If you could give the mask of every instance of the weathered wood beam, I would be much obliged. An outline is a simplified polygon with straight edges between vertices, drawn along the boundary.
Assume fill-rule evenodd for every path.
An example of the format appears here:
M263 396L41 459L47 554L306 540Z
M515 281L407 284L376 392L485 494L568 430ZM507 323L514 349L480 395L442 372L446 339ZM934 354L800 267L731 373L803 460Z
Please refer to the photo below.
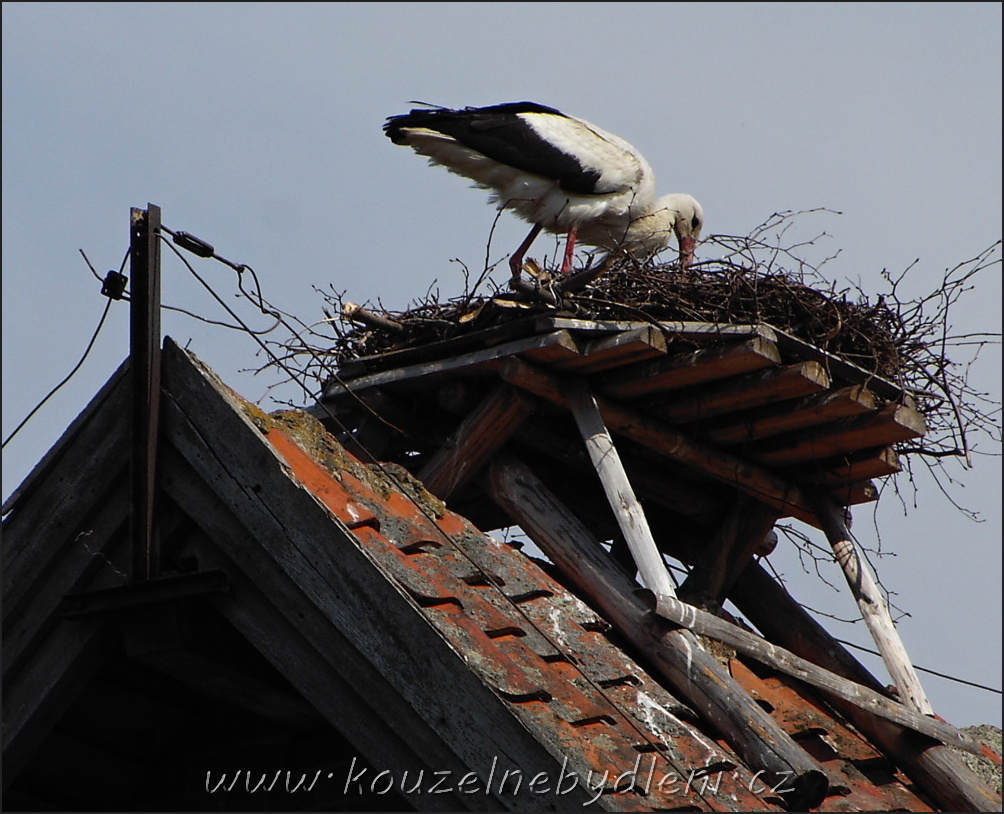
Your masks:
M844 421L815 430L807 430L747 448L746 452L753 459L772 466L790 466L812 460L848 454L867 448L886 446L923 436L926 430L923 415L912 408L902 405L889 405L874 414Z
M638 362L665 355L668 345L664 333L650 324L597 339L580 341L583 356L559 361L553 366L563 371L574 371L581 374L595 372Z
M486 486L512 518L579 589L583 592L632 644L646 653L655 667L694 708L700 710L751 768L773 777L787 777L788 803L792 808L807 809L816 806L825 796L829 786L824 772L734 680L687 629L675 629L651 613L633 593L639 587L625 576L599 546L589 543L593 536L528 468L509 456L496 456L490 468Z
M821 392L830 387L830 380L823 368L816 362L802 362L781 368L772 368L739 377L735 377L716 385L710 385L694 395L682 398L673 398L662 404L654 402L646 405L646 412L673 424L679 424L709 419L724 414L745 410Z
M736 579L761 546L777 519L777 514L762 504L743 495L738 495L710 543L701 553L691 572L680 589L680 596L689 603L703 607L720 607Z
M774 344L760 337L749 340L682 353L629 366L606 375L596 389L604 395L615 398L635 398L726 378L781 364L780 353Z
M919 737L897 725L846 701L830 696L828 701L897 764L899 768L945 811L1000 811L1001 801L950 749L924 737ZM745 617L769 640L818 665L878 692L883 692L882 684L851 654L837 641L757 563L751 562L733 587L730 597Z
M814 526L820 526L809 503L798 487L753 464L706 444L695 441L687 435L656 420L648 418L601 397L597 397L597 404L604 421L609 429L684 465L698 470L724 483L733 485L776 510L779 516L794 516ZM499 368L499 376L543 398L567 408L567 400L556 377L521 360L509 359Z
M734 339L753 337L761 337L770 342L774 341L777 335L774 329L764 324L743 325L685 321L662 321L657 323L658 327L667 337L696 341L706 341L710 338L719 339L725 338ZM641 321L589 320L563 317L538 317L537 330L563 330L598 333L606 332L629 331L652 323Z
M933 715L934 711L928 699L892 619L885 601L844 520L844 513L825 495L815 493L812 497L817 508L817 516L823 521L823 530L832 548L865 621L904 702L924 714Z
M480 370L485 373L494 368L499 361L511 356L521 355L539 362L548 363L580 356L580 350L568 331L557 331L548 334L533 336L441 360L424 362L371 374L348 380L342 379L328 384L322 401L327 401L377 387L397 386L427 387L430 380L462 370Z
M839 506L852 506L877 501L879 494L879 490L871 480L864 480L845 484L827 487L827 492L830 498Z
M501 382L477 408L470 413L446 442L419 471L418 477L429 491L445 500L463 487L506 442L533 411L534 401L525 392Z
M849 361L845 358L833 354L773 326L764 325L774 331L776 344L786 353L802 359L819 361L832 376L856 384L865 386L884 399L913 406L913 398L908 392L886 379Z
M797 474L799 480L806 483L816 484L830 489L865 479L884 477L901 471L898 454L891 446L877 449L870 449L839 458L813 462Z
M38 465L30 478L30 501L22 498L3 522L2 566L3 624L6 631L10 615L17 612L22 602L31 599L38 578L59 565L80 534L86 531L88 514L106 495L128 466L130 425L123 417L129 415L129 381L121 367L98 395L58 443L58 452ZM53 474L58 466L58 477Z
M828 423L873 412L878 404L874 395L860 384L808 397L794 404L786 404L762 408L740 418L726 417L720 422L703 427L704 434L713 442L724 445L739 444Z
M657 602L666 597L675 597L676 593L665 564L653 538L642 508L635 495L609 432L605 426L595 399L586 382L581 379L572 379L565 384L565 391L574 417L593 465L599 476L609 503L644 584L656 595Z
M728 621L679 599L673 598L664 602L657 612L662 616L700 635L725 643L744 655L789 676L796 678L833 696L880 717L947 744L955 746L972 754L982 755L982 746L947 722L920 713L873 690L848 680L793 653L739 627Z
M526 319L509 321L484 329L456 336L436 342L357 358L346 362L339 367L339 376L344 380L357 378L363 375L438 359L442 359L478 350L489 346L521 339L529 336L565 329L564 325L556 326L553 317L531 317ZM482 310L503 305L498 300L490 300L483 305ZM523 304L512 303L518 307L525 308Z

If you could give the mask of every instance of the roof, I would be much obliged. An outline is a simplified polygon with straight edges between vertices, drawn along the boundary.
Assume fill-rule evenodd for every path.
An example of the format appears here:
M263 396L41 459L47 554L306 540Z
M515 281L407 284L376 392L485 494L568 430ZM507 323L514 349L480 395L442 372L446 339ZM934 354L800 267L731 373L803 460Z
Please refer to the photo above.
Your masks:
M479 530L396 463L361 463L308 415L296 411L268 416L233 393L203 364L169 340L165 343L157 508L162 573L147 583L129 583L127 375L119 370L5 506L3 543L4 803L7 808L206 808L257 805L254 791L228 798L206 786L247 766L261 773L288 770L316 778L311 792L272 792L269 807L561 810L588 803L607 810L931 810L955 798L932 778L925 754L950 765L948 749L893 726L903 744L895 757L802 684L725 649L693 661L744 703L770 717L779 755L800 754L798 775L771 778L720 733L714 711L681 698L646 652L578 595L564 575ZM969 778L954 765L947 776Z

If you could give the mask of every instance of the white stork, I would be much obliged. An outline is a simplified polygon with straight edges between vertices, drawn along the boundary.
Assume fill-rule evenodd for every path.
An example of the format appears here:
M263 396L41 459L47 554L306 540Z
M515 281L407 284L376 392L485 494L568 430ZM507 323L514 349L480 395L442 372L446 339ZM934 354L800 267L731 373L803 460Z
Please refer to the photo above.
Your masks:
M519 279L525 253L542 230L568 234L561 272L569 274L576 242L646 258L666 247L675 232L679 243L681 267L690 265L703 225L703 208L690 194L671 194L656 200L653 170L643 156L628 142L587 122L534 102L517 102L484 107L415 109L387 120L383 130L394 143L408 146L431 160L493 192L491 200L535 225L509 261L514 279Z

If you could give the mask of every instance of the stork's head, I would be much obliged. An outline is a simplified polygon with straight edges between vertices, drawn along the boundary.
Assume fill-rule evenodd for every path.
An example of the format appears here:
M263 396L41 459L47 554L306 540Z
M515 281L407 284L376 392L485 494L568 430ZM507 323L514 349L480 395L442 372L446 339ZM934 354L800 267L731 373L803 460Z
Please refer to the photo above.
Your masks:
M660 204L676 213L673 228L679 244L681 270L685 269L693 262L695 248L704 224L704 215L702 207L696 199L689 195L676 193L665 197Z

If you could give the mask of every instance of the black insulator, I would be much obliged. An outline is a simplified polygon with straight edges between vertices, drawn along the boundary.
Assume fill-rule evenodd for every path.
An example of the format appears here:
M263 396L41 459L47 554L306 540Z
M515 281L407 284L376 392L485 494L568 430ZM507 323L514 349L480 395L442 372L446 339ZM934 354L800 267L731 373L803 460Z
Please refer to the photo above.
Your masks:
M126 276L113 270L109 270L104 279L101 291L102 294L112 299L122 299L128 280Z
M172 239L175 244L201 257L207 258L211 257L215 254L215 250L213 246L207 242L195 236L183 231L173 233Z

